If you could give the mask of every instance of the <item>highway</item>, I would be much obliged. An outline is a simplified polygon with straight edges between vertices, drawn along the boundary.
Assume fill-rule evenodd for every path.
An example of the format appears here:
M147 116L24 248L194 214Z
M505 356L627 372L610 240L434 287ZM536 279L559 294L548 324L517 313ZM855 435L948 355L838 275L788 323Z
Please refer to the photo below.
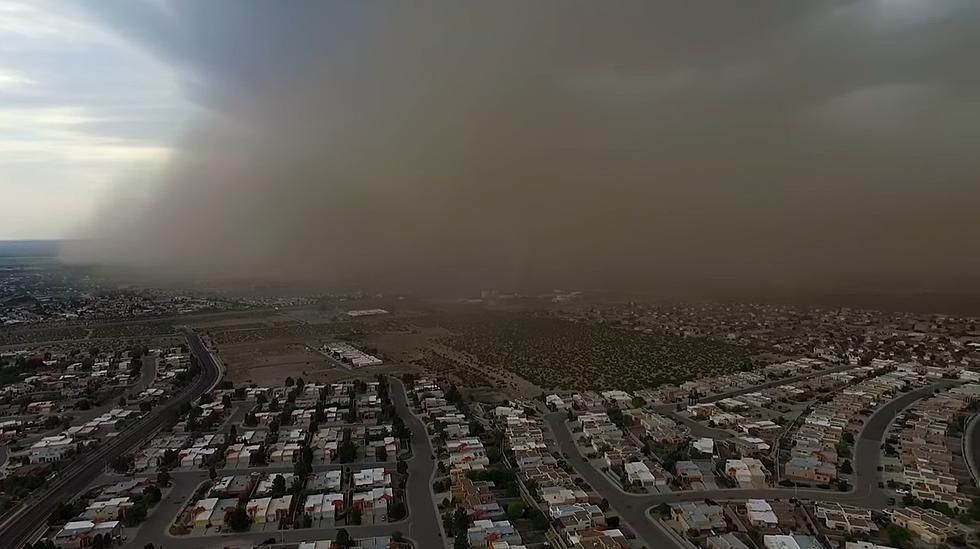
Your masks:
M573 457L567 461L610 505L648 547L676 547L677 543L646 516L649 509L660 504L704 499L729 500L752 498L771 499L785 499L794 498L840 502L870 508L881 508L887 505L888 494L879 488L877 467L880 462L880 446L887 430L896 415L916 401L932 394L935 389L952 386L958 382L950 381L938 383L903 394L885 404L869 417L856 440L854 453L855 485L847 492L829 490L788 488L744 489L739 488L647 494L630 494L623 491L589 463L575 458L579 454L577 446L565 422L566 413L552 413L545 416L562 452Z
M83 490L101 474L107 462L140 446L161 428L161 419L213 388L220 378L220 371L198 336L192 332L186 332L187 341L198 360L202 372L190 385L165 405L157 407L141 419L96 449L83 455L60 472L58 476L45 487L36 491L0 524L0 539L4 540L3 547L20 547L29 542L46 526L48 517L59 501L69 498Z

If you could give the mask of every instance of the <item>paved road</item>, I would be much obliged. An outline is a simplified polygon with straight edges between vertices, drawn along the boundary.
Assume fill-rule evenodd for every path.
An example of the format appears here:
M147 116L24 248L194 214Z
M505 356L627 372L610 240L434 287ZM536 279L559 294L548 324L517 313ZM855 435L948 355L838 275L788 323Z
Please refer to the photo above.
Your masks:
M573 458L568 462L601 496L605 497L641 539L649 544L656 541L652 547L672 546L672 542L646 517L646 510L660 504L709 498L719 500L754 498L772 499L793 498L833 501L871 508L881 508L887 504L888 494L878 487L879 476L877 470L881 455L880 447L888 427L896 415L917 400L932 394L936 388L949 387L959 382L951 381L938 383L903 394L887 403L871 415L857 438L854 452L855 486L848 492L813 489L801 489L780 487L763 489L721 489L697 491L685 491L657 494L629 494L622 491L590 463ZM562 452L572 456L578 455L577 445L565 423L566 415L562 413L553 413L545 416Z
M391 378L392 400L398 412L412 431L413 457L408 460L409 478L406 488L409 516L400 522L377 525L343 527L356 538L389 535L397 531L414 541L418 549L436 549L445 547L441 529L441 522L431 495L431 483L436 464L433 450L422 421L413 414L403 384L395 378ZM281 542L298 542L306 540L334 539L337 528L318 528L191 537L172 537L167 532L173 519L199 484L208 479L207 471L173 472L174 486L172 491L154 510L136 534L124 547L140 548L149 543L182 549L202 549L226 546L253 545L272 537ZM251 471L273 472L278 469L293 470L291 466L230 470L223 470L221 474L246 474ZM345 467L371 467L373 463L314 465L314 471Z
M391 376L391 394L394 405L412 433L413 458L409 461L408 502L411 515L409 527L404 531L405 535L413 540L418 548L443 548L445 543L441 528L441 521L435 506L432 491L432 481L436 466L435 453L424 424L420 418L415 415L407 397L407 392L401 380Z
M603 497L608 501L611 507L646 546L650 548L669 548L682 547L676 540L646 516L646 509L652 505L639 496L628 494L614 487L607 477L588 463L574 457L579 453L571 433L565 425L567 415L563 413L553 413L545 415L562 453L571 457L568 461L578 474L583 478Z
M980 413L974 415L971 422L967 427L964 437L964 449L963 456L975 484L980 484L980 440L977 439L980 437Z
M198 357L202 372L189 387L169 401L167 405L155 408L144 417L95 450L74 461L44 488L35 492L14 512L0 524L0 536L5 547L21 547L46 525L47 518L60 500L70 497L84 489L101 474L106 462L141 445L159 429L161 420L167 413L177 410L182 404L193 400L214 387L221 375L195 333L187 332L188 342Z

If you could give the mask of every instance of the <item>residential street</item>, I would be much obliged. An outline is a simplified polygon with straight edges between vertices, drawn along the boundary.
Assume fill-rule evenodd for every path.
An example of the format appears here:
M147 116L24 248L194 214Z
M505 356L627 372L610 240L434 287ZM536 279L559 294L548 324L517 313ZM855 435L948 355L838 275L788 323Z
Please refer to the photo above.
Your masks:
M408 401L404 386L399 379L391 378L392 399L399 413L413 433L412 447L413 457L408 460L409 474L407 493L409 516L403 521L381 525L343 527L355 538L388 535L398 531L414 541L419 549L440 548L444 546L440 521L431 497L431 481L435 466L434 454L423 424L413 413ZM207 470L172 472L174 487L152 512L133 539L129 540L123 547L142 548L148 543L169 548L196 549L253 544L272 538L282 542L295 542L336 537L337 528L309 529L239 533L193 537L186 536L174 537L168 533L169 527L197 486L208 479ZM252 471L275 472L293 471L291 465L250 469L222 469L218 474L247 474ZM351 467L372 467L375 463L316 465L314 471ZM386 463L390 468L394 463Z
M704 499L724 500L754 498L773 499L797 498L839 502L871 508L883 508L889 496L878 485L877 467L880 462L880 446L888 427L897 414L919 399L932 394L935 389L955 385L955 380L938 383L903 394L887 403L871 415L857 438L854 452L856 485L848 492L828 490L787 488L743 489L738 488L697 491L683 491L661 494L627 494L614 485L605 475L590 464L574 457L579 455L573 436L565 424L565 413L552 413L545 416L562 452L573 457L568 462L610 505L639 537L651 547L673 546L675 542L664 534L647 516L647 510L659 504Z

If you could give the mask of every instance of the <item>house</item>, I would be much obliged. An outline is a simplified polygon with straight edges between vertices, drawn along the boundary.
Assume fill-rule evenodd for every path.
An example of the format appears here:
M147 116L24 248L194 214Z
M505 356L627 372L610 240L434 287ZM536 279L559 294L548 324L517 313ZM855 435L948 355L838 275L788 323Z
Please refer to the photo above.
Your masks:
M835 465L824 463L814 457L803 458L795 457L786 463L784 471L786 479L801 481L810 481L822 484L828 483L837 479L837 471Z
M569 409L569 405L559 396L556 394L552 394L547 396L545 402L548 407L553 411L564 411Z
M254 491L255 496L267 496L272 494L276 481L276 477L282 477L284 486L287 490L292 486L295 475L293 473L285 472L283 473L277 473L269 475L265 475L258 483Z
M922 539L925 543L936 544L945 542L949 537L957 535L961 532L956 522L937 511L915 506L895 509L886 511L892 521Z
M336 516L336 512L344 507L345 495L340 493L328 493L326 494L312 494L308 495L304 504L304 513L309 516L315 521L325 520L329 523L320 527L331 527Z
M93 538L98 535L105 536L115 539L121 535L121 523L117 521L94 522L89 520L79 520L66 523L53 538L53 543L60 549L78 549L90 545Z
M748 499L745 504L745 511L746 519L750 525L758 528L767 529L775 529L778 525L778 519L770 504L764 500L760 499Z
M57 410L57 406L55 402L51 401L35 401L37 402L32 402L27 405L25 411L29 415L34 415L49 414Z
M68 453L75 450L76 444L70 435L57 435L45 437L31 445L29 452L30 459L32 463L51 463L59 461L65 457Z
M728 477L736 481L741 488L763 488L767 487L767 478L769 473L760 460L752 458L745 458L736 460L730 459L726 461L725 471Z
M749 549L749 547L732 533L727 533L720 536L714 536L708 537L706 541L708 549Z
M127 511L134 506L134 502L128 497L117 497L108 500L96 501L91 502L80 517L95 522L100 522L120 519L124 517Z
M307 478L306 489L307 492L339 492L341 488L343 471L337 468L336 470L326 471L309 475Z
M134 495L141 494L146 487L154 484L153 481L147 478L135 478L123 481L104 487L98 497L110 499L118 497L130 497Z
M812 536L796 535L765 535L763 539L763 544L766 549L824 549L822 545Z
M522 543L522 538L514 525L507 520L495 521L484 519L474 521L472 526L467 530L467 537L471 546L476 547L484 547L489 546L489 542L502 541L512 544L518 544Z
M209 497L233 497L237 498L248 497L256 483L257 478L253 475L234 475L232 476L227 476L216 479L208 493Z
M292 503L292 495L285 495L281 497L271 499L267 508L266 517L266 522L275 524L288 517L290 508Z
M675 462L675 472L677 477L688 482L703 482L704 480L703 473L696 463L689 461L683 460Z
M364 491L383 487L390 486L391 482L391 475L383 468L371 468L353 472L351 482L354 491Z
M625 463L624 468L627 479L630 484L638 486L648 487L657 486L658 480L651 472L645 463L638 461L637 462Z
M393 498L393 493L390 487L374 488L368 491L353 493L351 500L351 506L358 508L361 512L362 524L368 525L380 523L386 520L388 507Z
M866 534L871 533L875 528L870 510L857 507L847 506L833 502L817 502L814 513L818 519L822 519L827 528L853 534L861 533Z
M459 476L453 479L451 487L451 493L453 500L463 507L469 508L478 505L486 504L495 500L492 491L493 483L486 481L474 481L465 476Z
M218 498L206 498L198 501L190 510L194 527L205 528L211 525L211 519L219 500Z
M699 452L706 455L710 456L714 454L715 446L714 440L708 437L699 438L699 439L692 442L692 447Z
M734 443L741 456L748 457L756 457L769 454L771 447L763 438L747 436L739 436L734 439Z
M693 530L703 532L728 529L721 506L709 504L702 502L683 502L670 505L671 517L677 530L682 533Z
M563 538L566 545L572 549L628 549L630 546L621 530L617 529L606 529L604 530L588 530L580 532L565 532Z
M260 498L254 498L247 503L245 508L246 512L255 524L264 524L267 520L268 512L272 499L271 497L264 497Z
M605 515L597 505L591 504L567 504L563 505L550 506L548 510L549 517L560 524L562 530L581 531L589 529L604 529L606 525Z

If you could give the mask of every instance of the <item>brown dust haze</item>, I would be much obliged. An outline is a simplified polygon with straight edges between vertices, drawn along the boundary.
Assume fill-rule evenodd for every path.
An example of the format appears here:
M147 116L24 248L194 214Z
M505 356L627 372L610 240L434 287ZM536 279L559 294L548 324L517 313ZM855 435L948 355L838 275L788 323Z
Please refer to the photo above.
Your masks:
M120 181L118 192L84 234L96 239L64 253L70 260L116 264L177 276L303 281L329 287L363 286L438 290L457 287L592 286L822 289L855 285L934 289L964 288L980 274L980 93L980 3L974 1L686 2L463 1L281 2L212 1L92 3L91 16L173 68L200 112L157 181Z

